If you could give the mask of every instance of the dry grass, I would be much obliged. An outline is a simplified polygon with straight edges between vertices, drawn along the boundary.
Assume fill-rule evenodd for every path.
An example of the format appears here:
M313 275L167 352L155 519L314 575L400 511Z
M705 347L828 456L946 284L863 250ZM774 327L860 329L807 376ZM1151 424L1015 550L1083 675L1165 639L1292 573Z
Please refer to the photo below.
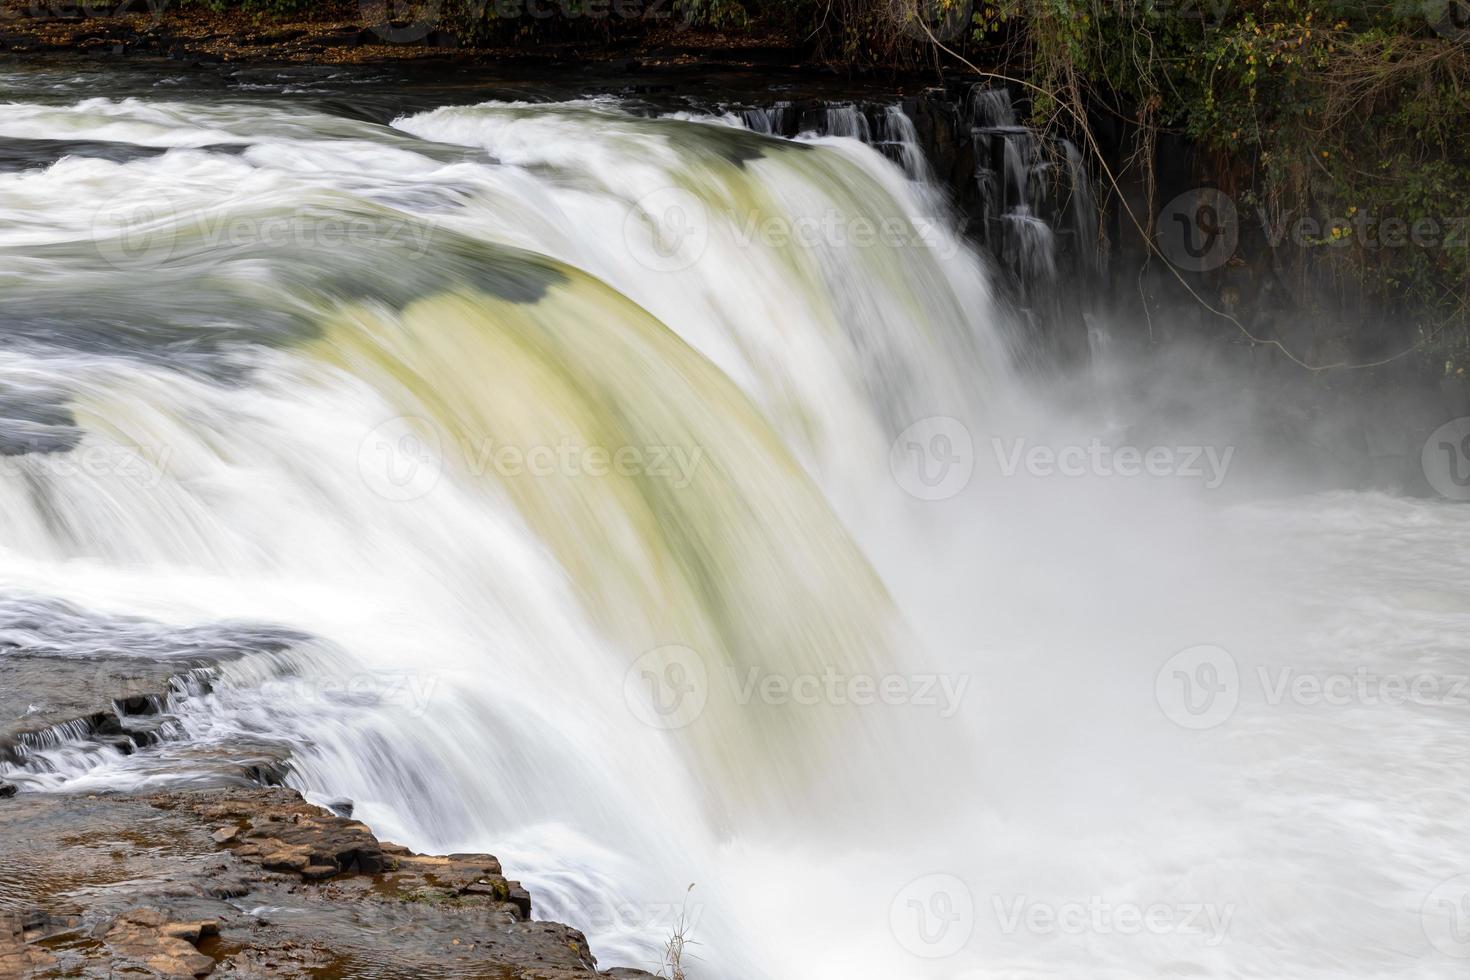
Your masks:
M664 956L659 975L670 980L687 980L684 959L687 947L695 944L690 937L692 926L688 920L687 911L688 894L695 888L692 883L686 891L685 898L678 917L674 924L672 934L665 945Z

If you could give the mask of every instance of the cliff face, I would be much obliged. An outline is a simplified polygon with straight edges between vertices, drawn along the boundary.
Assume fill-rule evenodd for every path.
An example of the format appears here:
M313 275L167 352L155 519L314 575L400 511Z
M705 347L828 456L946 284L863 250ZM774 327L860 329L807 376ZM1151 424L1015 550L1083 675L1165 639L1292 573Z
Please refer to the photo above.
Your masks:
M428 857L376 839L365 825L308 804L285 788L239 787L154 794L86 796L19 793L0 803L0 972L7 976L111 976L142 967L166 976L218 975L288 977L375 973L571 979L648 976L632 969L599 973L582 933L557 923L530 921L531 896L502 875L499 862L485 854Z
M141 969L169 977L205 976L284 977L421 974L549 980L647 977L634 969L600 973L584 935L570 926L532 919L533 897L488 854L427 856L376 838L368 826L352 819L349 801L334 802L331 810L307 804L294 790L265 784L279 779L286 760L262 766L257 745L220 750L203 780L196 766L188 783L170 782L163 765L151 791L101 794L18 792L15 784L0 783L0 975L108 977ZM45 691L65 690L76 717L35 717L21 704L0 720L0 755L23 786L28 759L41 747L156 753L168 743L168 672L134 659L126 691L107 688L120 674L117 664L66 657L27 657L12 653L0 658L0 689L29 691L36 699L59 703ZM203 685L208 667L190 663L192 684Z

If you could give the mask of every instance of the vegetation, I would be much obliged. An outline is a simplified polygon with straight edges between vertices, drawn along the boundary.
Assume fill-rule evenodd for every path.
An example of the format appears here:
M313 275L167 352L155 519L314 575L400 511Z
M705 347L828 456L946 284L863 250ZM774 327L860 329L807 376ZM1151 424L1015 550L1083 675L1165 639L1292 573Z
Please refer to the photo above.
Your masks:
M1169 131L1193 141L1210 160L1207 176L1235 195L1269 238L1298 247L1277 250L1303 294L1312 279L1329 294L1357 296L1413 322L1420 341L1447 355L1449 370L1462 367L1467 305L1470 301L1470 24L1461 0L1377 4L1355 0L1028 0L1030 10L985 6L977 15L976 35L1002 38L1007 62L1046 93L1032 104L1039 125L1067 125L1089 113L1112 113L1136 124L1136 166L1150 167L1158 134Z
M852 69L959 65L962 60L1017 80L1028 88L1033 121L1087 144L1087 130L1106 120L1132 141L1116 172L1152 187L1159 139L1188 140L1199 152L1198 178L1233 195L1244 220L1274 243L1279 275L1295 296L1341 299L1393 313L1457 372L1470 358L1470 0L361 0L349 9L382 13L396 24L420 18L474 43L530 45L552 40L609 41L698 27L739 44L773 37L807 46L809 58ZM271 15L321 8L312 0L191 0L214 8L239 7ZM1151 195L1140 222L1149 223L1158 203Z

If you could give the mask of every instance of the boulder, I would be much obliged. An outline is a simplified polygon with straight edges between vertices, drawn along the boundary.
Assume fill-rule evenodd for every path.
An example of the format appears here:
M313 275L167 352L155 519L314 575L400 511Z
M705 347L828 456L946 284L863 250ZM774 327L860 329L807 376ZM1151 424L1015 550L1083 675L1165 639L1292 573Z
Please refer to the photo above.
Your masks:
M136 962L165 977L196 977L208 975L216 966L213 958L198 951L195 945L204 935L218 935L218 924L214 922L173 922L161 911L155 908L143 907L128 911L116 917L101 937L116 957Z

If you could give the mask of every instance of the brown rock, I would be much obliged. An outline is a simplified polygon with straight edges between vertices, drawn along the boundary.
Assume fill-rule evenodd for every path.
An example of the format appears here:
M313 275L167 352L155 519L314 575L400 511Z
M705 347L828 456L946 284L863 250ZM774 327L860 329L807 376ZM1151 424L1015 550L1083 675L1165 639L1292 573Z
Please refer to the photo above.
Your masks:
M511 887L509 897L509 901L517 907L523 920L530 920L531 914L531 900L529 892L517 882L510 882Z
M201 936L206 925L218 931L217 923L172 923L159 909L139 908L124 913L116 918L104 934L104 941L116 956L142 963L155 972L168 977L194 977L208 975L215 967L214 959L199 952L192 943ZM196 937L191 942L186 936Z
M175 938L182 939L197 946L203 937L215 936L219 935L219 923L214 920L201 920L193 922L175 922L167 923L161 927L162 934Z
M54 959L49 952L37 946L32 945L27 936L33 931L27 928L31 923L29 917L12 913L0 913L0 976L7 977L28 976L32 971L54 964Z
M168 976L224 975L263 980L357 975L368 961L384 976L458 976L521 980L604 980L582 934L567 926L527 920L531 897L519 884L500 875L500 863L488 855L422 856L396 845L380 845L362 825L325 814L288 789L256 787L174 792L141 798L118 795L82 797L26 793L0 808L0 866L40 864L60 879L107 886L70 891L65 916L55 911L0 918L0 979L46 972L68 976L120 976L151 971ZM38 947L35 940L67 930L94 940ZM238 826L240 833L225 846L212 839L222 825ZM343 843L357 849L350 867L336 862ZM281 874L264 868L273 858L300 868ZM148 908L133 908L126 896L147 892ZM77 841L108 840L105 855ZM648 975L625 970L617 976L645 980ZM384 863L384 871L364 871L373 859ZM282 914L262 914L259 907L283 909ZM248 893L248 903L226 901Z
M261 866L267 870L282 872L302 872L311 862L311 855L309 849L302 847L272 851L263 855L260 860Z

